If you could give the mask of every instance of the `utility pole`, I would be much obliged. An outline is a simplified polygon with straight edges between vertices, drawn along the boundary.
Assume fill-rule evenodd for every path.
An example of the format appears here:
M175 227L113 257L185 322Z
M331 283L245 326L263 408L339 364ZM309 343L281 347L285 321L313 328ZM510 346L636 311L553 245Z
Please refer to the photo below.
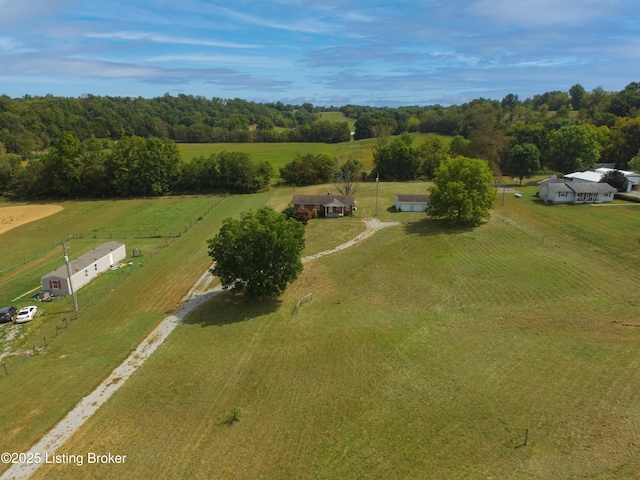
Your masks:
M75 317L77 318L78 314L78 304L76 294L72 283L71 268L70 270L69 259L67 253L66 247L64 243L62 243L63 250L64 254L64 259L66 266L68 277L69 286L73 301Z
M379 178L379 174L377 171L376 180L376 201L375 216L379 215L378 214L378 192Z

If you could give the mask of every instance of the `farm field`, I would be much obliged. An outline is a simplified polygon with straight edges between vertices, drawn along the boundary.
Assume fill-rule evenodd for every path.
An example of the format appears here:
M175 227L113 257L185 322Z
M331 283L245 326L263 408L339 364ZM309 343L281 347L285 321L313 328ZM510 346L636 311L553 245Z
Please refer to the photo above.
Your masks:
M304 155L310 153L315 155L324 153L336 156L341 163L351 156L362 162L367 170L371 170L373 166L373 149L376 144L377 139L365 139L361 140L335 144L319 143L219 143L199 144L181 143L177 144L184 161L188 162L197 157L202 156L206 157L225 151L233 151L249 153L254 161L259 162L269 161L274 168L275 176L279 176L279 169L294 160L297 155ZM420 144L429 134L412 133L414 144ZM440 136L447 141L451 137Z
M400 222L354 247L307 264L302 275L280 299L253 303L227 293L213 299L192 313L120 390L64 445L62 452L77 454L96 452L128 455L123 465L44 465L33 478L384 478L540 478L636 478L640 473L640 456L635 452L640 441L639 352L640 333L637 242L640 237L639 206L617 201L611 206L545 206L534 199L535 187L522 187L523 198L499 194L491 221L475 229L450 229L421 215L390 212L394 193L424 193L425 184L379 184L379 220ZM357 220L375 214L376 184L360 185L358 218L312 221L309 226L306 255L335 245L361 230ZM261 196L229 197L222 204L228 213L260 202L284 207L293 189L282 189ZM19 428L15 422L0 435L3 450L29 446L27 441L12 431ZM45 360L59 362L61 344L53 343L49 354L34 357L31 368L45 368ZM179 240L185 240L207 221L206 232L197 233L203 240L218 220L215 209ZM43 401L21 412L28 425L41 425L31 418L48 403ZM314 299L292 314L296 300L312 291ZM5 396L5 386L21 373L0 378ZM178 252L178 240L165 251Z

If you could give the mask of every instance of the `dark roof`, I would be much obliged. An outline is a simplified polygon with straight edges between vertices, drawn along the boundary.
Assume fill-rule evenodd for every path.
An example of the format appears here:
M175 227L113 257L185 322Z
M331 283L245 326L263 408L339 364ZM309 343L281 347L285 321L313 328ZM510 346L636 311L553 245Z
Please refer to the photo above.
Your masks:
M553 183L548 185L549 191L554 193L559 192L567 192L572 191L576 193L604 193L617 192L617 189L606 183L594 183L572 182L564 182L562 183Z
M329 194L325 195L293 195L293 204L316 205L326 205L330 203L336 202L336 201L346 205L355 205L356 201L352 195L336 195Z
M97 261L97 260L107 256L110 252L115 250L124 245L122 242L111 241L103 244L75 259L69 261L72 277L77 272L83 270ZM46 278L52 276L57 277L68 278L66 264L45 276Z
M419 203L428 203L429 199L429 195L419 194L398 194L394 197L400 202Z
M537 182L538 185L543 185L553 183L565 183L566 179L560 178L554 176Z

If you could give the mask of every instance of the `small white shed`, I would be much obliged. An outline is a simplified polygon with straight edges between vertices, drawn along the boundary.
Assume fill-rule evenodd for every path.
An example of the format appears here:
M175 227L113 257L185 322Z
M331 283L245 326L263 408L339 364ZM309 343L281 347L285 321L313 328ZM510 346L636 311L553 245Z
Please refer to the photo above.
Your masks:
M122 260L126 258L126 249L125 244L113 241L114 242L108 242L69 262L69 266L71 271L71 280L74 291L76 291ZM42 289L57 296L66 296L72 294L66 264L56 270L46 275L41 278Z
M396 194L394 200L394 205L397 212L422 212L426 210L429 200L429 195L413 194Z

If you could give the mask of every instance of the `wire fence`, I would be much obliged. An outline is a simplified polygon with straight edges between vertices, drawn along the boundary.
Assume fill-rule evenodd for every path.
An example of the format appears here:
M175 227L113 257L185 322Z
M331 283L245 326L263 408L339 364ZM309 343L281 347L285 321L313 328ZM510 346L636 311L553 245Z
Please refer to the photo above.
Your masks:
M69 233L66 238L62 238L28 255L23 256L22 260L18 259L14 259L10 263L0 266L0 276L22 266L39 259L52 250L60 248L63 242L67 242L74 239L103 239L107 240L118 239L169 239L181 237L185 233L201 220L225 199L221 197L199 216L179 229L155 230L125 230L93 231L89 233L83 232L77 232Z

